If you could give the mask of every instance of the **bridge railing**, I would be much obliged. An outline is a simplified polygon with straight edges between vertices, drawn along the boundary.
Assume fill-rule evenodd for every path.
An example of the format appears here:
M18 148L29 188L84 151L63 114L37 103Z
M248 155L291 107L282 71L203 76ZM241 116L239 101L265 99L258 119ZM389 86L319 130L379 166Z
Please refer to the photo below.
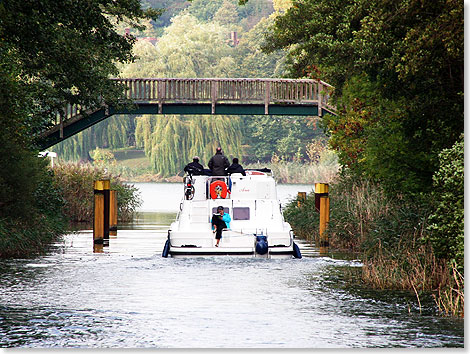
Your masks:
M197 102L201 103L210 102L214 107L216 103L262 103L267 107L271 104L287 103L308 104L317 104L321 115L322 107L331 111L335 108L329 104L329 98L333 90L333 86L321 81L304 79L258 79L214 78L210 79L162 78L135 78L131 79L112 79L128 88L123 97L136 102L158 102L160 106L165 103L186 103Z
M335 113L335 107L330 104L329 99L333 91L333 87L323 81L304 79L267 79L245 78L131 78L115 78L110 79L125 86L123 98L138 103L157 103L161 114L164 103L211 103L213 115L217 103L264 104L265 108L265 114L269 114L269 106L275 104L294 104L317 105L319 116L324 108ZM81 114L87 110L77 105L67 105L62 113L57 113L55 124L61 132L61 137L64 123L79 119Z

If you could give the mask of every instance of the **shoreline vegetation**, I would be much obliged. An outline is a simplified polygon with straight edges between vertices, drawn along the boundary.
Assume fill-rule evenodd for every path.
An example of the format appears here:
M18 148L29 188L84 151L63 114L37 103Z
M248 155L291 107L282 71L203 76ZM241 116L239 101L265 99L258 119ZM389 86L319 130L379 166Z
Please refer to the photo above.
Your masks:
M93 221L94 180L107 179L111 180L111 189L117 190L118 214L118 221L123 222L131 221L142 201L137 188L106 171L105 168L93 166L89 164L70 163L62 164L58 163L52 168L44 166L46 161L40 161L42 168L43 180L36 190L34 203L30 207L22 206L28 212L23 215L16 215L16 218L0 218L0 258L31 257L45 253L53 243L59 240L62 235L72 232L77 224L83 223L90 225Z
M109 172L104 167L99 167L86 163L58 163L53 169L55 183L61 186L61 194L64 201L64 207L63 212L71 223L88 223L93 221L94 181L106 179L110 179L111 190L117 190L118 218L118 222L128 222L132 220L135 214L137 209L142 203L138 189L131 184L127 183L118 177Z
M156 182L179 183L183 181L183 170L176 175L166 176L152 171L151 165L143 150L133 148L129 148L114 150L97 148L89 153L92 158L92 162L82 161L82 163L104 168L110 173L118 177L121 181L130 183L135 182ZM319 153L317 161L304 162L290 161L286 161L275 157L268 162L242 163L242 166L247 169L268 168L272 170L273 176L277 183L294 184L312 184L317 182L326 183L330 183L336 179L340 168L336 154L330 150L325 149ZM70 162L63 161L62 164L66 164Z
M330 221L326 231L331 250L343 251L357 254L362 259L363 265L359 285L381 290L404 290L415 294L419 307L423 296L432 296L440 313L447 316L464 317L464 287L463 264L450 257L446 258L438 257L431 241L432 230L431 225L432 211L425 201L401 196L394 198L388 197L380 185L366 180L359 181L343 176L330 185ZM315 209L315 196L313 192L308 194L306 200L295 199L286 206L284 213L286 219L292 226L296 235L313 243L319 244L319 216Z

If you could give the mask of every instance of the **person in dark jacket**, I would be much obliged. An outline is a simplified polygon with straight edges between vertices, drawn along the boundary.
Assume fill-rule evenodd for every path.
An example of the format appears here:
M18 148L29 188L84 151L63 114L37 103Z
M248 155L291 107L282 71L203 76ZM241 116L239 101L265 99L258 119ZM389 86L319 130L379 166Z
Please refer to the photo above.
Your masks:
M211 222L213 233L216 233L216 243L215 247L219 247L220 240L222 237L222 233L223 229L229 229L230 227L231 218L230 215L225 213L224 210L223 206L218 206L217 209L217 213L213 215Z
M188 164L184 167L184 171L192 175L203 175L204 173L204 169L203 165L199 163L199 158L200 157L196 156L194 157L193 158L193 162L192 162Z
M240 173L244 176L246 176L245 170L243 168L239 163L239 162L238 158L233 158L233 162L232 165L229 166L226 171L228 174L239 173Z
M222 176L226 175L225 169L230 166L230 165L229 161L225 155L224 157L221 147L217 147L216 152L216 153L209 161L208 166L211 171L213 176Z

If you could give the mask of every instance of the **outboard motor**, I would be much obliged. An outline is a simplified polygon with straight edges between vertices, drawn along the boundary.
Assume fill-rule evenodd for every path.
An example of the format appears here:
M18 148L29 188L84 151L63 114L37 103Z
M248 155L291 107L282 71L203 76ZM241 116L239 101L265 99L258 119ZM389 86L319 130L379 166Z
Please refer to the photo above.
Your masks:
M162 257L167 258L169 254L170 246L170 230L168 230L168 237L165 243L162 253Z
M256 253L260 255L264 255L268 253L268 245L267 236L259 235L260 236L256 236L256 242L255 249Z
M299 248L297 244L294 241L293 246L293 254L294 258L298 258L298 259L302 258L302 256Z

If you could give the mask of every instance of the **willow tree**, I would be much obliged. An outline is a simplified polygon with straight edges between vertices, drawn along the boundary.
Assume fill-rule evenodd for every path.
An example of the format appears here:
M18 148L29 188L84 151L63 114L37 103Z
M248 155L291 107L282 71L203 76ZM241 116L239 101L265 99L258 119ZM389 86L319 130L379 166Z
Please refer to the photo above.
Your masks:
M241 157L241 149L242 125L239 117L229 116L203 116L193 117L177 115L169 116L146 116L138 118L136 124L136 143L144 149L152 164L154 171L165 177L180 173L188 162L196 155L200 157L200 162L206 165L214 153L217 146L221 146L228 157Z
M114 149L126 147L134 144L135 117L124 115L117 115L103 121L55 145L51 150L57 152L62 159L76 161L88 158L89 151L97 147Z
M156 46L145 42L139 42L135 47L135 51L139 59L134 63L122 67L121 75L125 77L220 77L233 76L234 65L233 50L226 41L229 30L217 22L207 23L199 22L193 15L183 14L172 19L172 24L166 29L165 33L159 40ZM174 175L182 171L185 164L189 162L194 155L200 156L202 161L206 164L218 145L222 146L228 156L241 157L242 127L239 117L217 116L146 116L138 118L136 122L135 138L137 146L143 147L152 164L154 171L164 176Z

